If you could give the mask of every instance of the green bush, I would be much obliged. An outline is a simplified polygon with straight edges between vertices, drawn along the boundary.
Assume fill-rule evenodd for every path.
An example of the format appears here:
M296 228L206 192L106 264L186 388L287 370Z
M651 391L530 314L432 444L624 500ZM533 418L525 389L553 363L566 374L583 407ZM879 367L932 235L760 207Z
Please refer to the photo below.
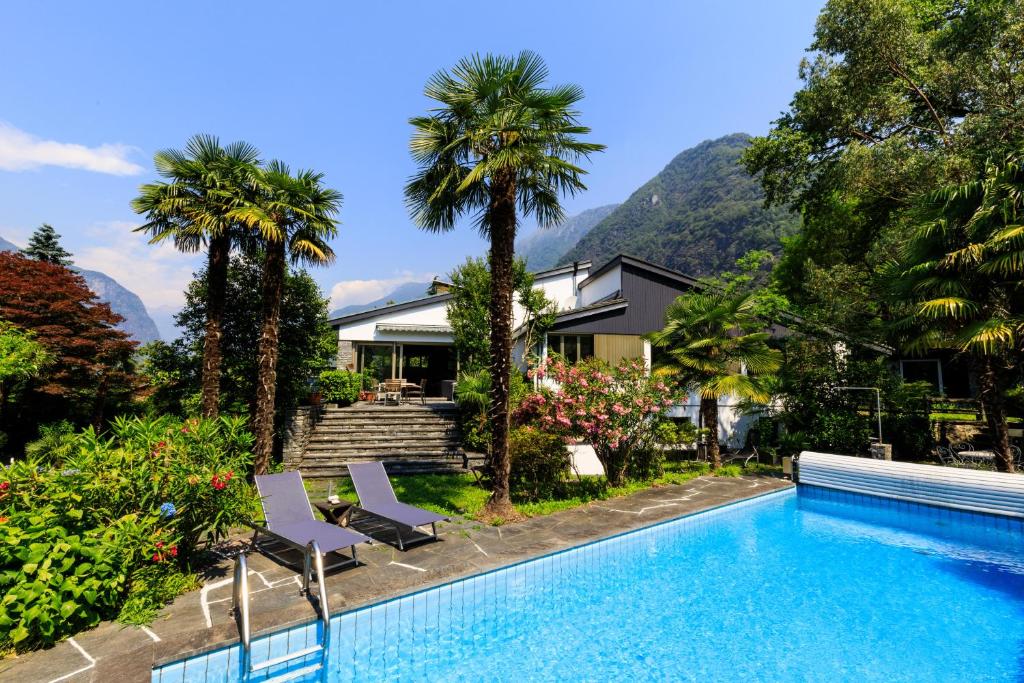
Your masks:
M487 368L461 374L455 388L455 398L460 410L459 420L463 446L466 450L474 452L489 452L491 432L487 411L489 403L490 374ZM530 392L530 386L519 372L513 371L510 376L509 397L510 413L514 413Z
M251 437L242 418L182 421L164 418L115 419L108 434L98 435L91 428L77 434L48 434L33 456L0 469L0 625L0 648L13 646L20 650L46 645L118 614L124 604L132 607L126 616L153 613L178 588L192 584L186 573L195 563L201 546L224 537L230 529L253 519L256 500L244 477L251 465Z
M363 385L363 378L361 374L343 370L331 370L322 372L319 376L319 386L324 403L336 403L342 405L349 405L357 400Z
M510 463L510 485L512 492L517 498L534 501L553 494L560 490L571 465L571 459L563 438L530 426L515 428L510 433L509 445Z

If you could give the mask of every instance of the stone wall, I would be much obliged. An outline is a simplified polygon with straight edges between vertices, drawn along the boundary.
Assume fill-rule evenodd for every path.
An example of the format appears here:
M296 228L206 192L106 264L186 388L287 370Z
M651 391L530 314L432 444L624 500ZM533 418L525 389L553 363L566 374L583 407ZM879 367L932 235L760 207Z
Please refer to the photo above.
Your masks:
M348 369L355 371L355 366L354 347L353 342L340 340L339 339L336 360L336 367L340 370Z
M282 451L282 459L286 470L298 469L301 465L313 429L320 416L320 406L301 406L288 412L285 418Z

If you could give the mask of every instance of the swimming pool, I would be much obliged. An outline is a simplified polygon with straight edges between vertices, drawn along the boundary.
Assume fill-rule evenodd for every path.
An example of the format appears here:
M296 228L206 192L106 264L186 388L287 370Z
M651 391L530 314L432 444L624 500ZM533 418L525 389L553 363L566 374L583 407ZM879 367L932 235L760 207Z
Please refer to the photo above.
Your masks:
M801 486L799 493L789 490L693 515L334 617L327 681L655 680L746 681L1000 681L1024 679L1024 529L1020 521ZM237 646L156 669L153 682L239 681ZM255 662L315 643L317 624L254 640L252 654ZM281 668L250 678L255 682L290 669Z

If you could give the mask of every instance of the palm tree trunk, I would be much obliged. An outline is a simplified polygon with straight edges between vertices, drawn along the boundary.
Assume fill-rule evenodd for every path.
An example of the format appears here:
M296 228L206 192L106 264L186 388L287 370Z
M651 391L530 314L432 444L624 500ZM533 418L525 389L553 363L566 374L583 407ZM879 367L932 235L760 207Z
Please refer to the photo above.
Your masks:
M225 232L212 238L209 245L207 275L207 316L204 341L202 379L202 416L206 418L217 418L219 409L219 387L222 359L221 347L222 325L225 302L228 267L230 252L230 236Z
M491 378L489 416L491 423L491 441L492 493L485 509L485 515L508 519L516 516L510 497L510 463L508 439L510 426L509 413L509 391L511 364L511 350L514 244L516 224L515 203L516 186L513 177L494 178L489 209L491 246L490 253L491 281L490 318Z
M995 463L998 470L1004 472L1015 472L1015 465L1010 450L1007 417L1003 392L999 382L998 372L993 366L991 358L986 357L980 365L979 379L980 399L992 437L995 454Z
M256 390L254 465L255 474L264 474L268 471L273 451L276 389L276 369L278 354L280 312L285 268L285 246L283 241L268 244L264 263L262 305L263 314L258 347L258 374Z
M700 405L701 417L704 428L708 430L707 435L708 457L713 469L718 469L721 465L720 447L718 437L719 428L717 398L712 398L702 397Z

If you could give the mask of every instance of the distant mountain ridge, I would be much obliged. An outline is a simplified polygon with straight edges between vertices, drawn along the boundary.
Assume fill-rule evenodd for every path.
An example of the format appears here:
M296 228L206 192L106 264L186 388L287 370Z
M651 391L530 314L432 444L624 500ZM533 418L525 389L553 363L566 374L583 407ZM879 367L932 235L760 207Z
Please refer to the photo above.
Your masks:
M137 295L121 285L115 280L102 272L87 270L72 266L85 280L87 285L102 301L108 304L114 312L124 319L117 327L129 334L131 338L143 344L152 341L160 339L160 333L141 300ZM0 237L0 251L19 251L19 247Z
M561 257L574 247L586 234L617 208L619 204L611 204L587 210L568 218L558 225L546 228L538 228L518 239L515 247L517 255L525 259L528 271L537 272L552 268L558 264Z
M358 313L377 308L393 303L403 303L428 296L427 290L430 286L431 282L408 282L400 285L393 291L383 297L364 304L350 304L332 311L329 317L334 318Z
M560 264L589 259L598 267L619 253L627 253L696 276L715 275L734 266L735 260L751 249L763 249L779 254L782 238L795 232L799 225L798 216L781 208L765 209L761 187L739 163L741 154L750 143L749 135L737 133L714 140L705 141L679 154L659 173L585 234L557 260Z

